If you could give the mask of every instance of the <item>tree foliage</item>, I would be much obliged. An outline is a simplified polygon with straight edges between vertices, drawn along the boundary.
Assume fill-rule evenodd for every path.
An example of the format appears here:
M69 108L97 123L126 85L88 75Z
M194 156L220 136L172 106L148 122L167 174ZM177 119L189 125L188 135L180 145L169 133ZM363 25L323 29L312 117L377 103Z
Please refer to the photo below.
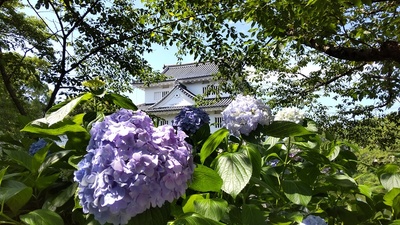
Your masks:
M151 9L157 11L167 20L191 14L193 20L177 24L173 32L185 38L177 41L181 51L193 54L198 61L210 60L218 62L223 68L221 80L232 79L233 90L242 91L250 85L244 85L245 81L258 83L254 91L274 98L274 103L303 106L318 105L317 98L328 96L338 100L337 111L343 114L368 114L374 109L382 109L393 106L398 100L399 86L399 55L400 51L399 38L399 2L392 0L364 0L351 0L329 1L325 0L243 1L197 1L147 1ZM243 70L245 66L254 68L251 81L244 78ZM238 24L244 24L244 30L236 29ZM308 66L313 66L310 73L305 72ZM367 106L360 106L361 102Z

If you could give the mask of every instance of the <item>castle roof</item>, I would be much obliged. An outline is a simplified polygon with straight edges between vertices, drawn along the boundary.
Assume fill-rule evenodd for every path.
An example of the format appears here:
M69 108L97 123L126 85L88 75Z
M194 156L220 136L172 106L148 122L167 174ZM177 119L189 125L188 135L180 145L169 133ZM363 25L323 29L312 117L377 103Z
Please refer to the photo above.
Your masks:
M203 63L190 63L175 65L168 65L164 66L162 73L166 75L168 77L167 80L178 80L189 79L212 76L218 72L218 68L216 64L210 62L207 62Z

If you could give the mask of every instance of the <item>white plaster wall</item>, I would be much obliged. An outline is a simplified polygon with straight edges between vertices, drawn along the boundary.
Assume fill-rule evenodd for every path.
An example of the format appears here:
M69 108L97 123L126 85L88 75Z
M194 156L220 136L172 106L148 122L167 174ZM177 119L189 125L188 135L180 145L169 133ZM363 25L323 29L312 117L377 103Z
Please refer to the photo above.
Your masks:
M172 86L167 87L169 88L155 87L147 87L145 90L145 94L144 92L145 98L145 103L147 104L151 103L155 103L159 100L154 100L154 94L155 92L170 91L172 88Z

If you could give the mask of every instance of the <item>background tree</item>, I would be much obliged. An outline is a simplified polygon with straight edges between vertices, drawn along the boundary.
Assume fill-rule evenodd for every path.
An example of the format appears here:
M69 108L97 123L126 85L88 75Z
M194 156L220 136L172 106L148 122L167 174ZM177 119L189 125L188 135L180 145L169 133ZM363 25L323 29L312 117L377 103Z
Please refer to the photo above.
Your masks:
M222 77L234 80L232 90L242 91L245 81L242 69L246 66L255 68L250 82L260 83L255 89L261 95L267 94L276 104L306 106L319 111L317 99L324 96L331 97L340 101L336 106L339 113L356 115L368 114L374 109L383 109L391 107L399 100L399 55L400 51L398 22L399 18L399 1L350 0L330 1L325 0L243 1L230 1L224 2L209 0L211 1L147 1L149 6L169 20L187 14L198 15L191 22L178 24L173 32L185 37L178 42L181 53L188 52L193 54L198 61L211 60L219 63L223 66ZM314 70L305 74L304 69L312 64ZM245 30L234 29L240 23L245 25ZM213 30L221 32L217 35ZM161 14L164 10L169 13ZM367 105L361 106L360 102Z

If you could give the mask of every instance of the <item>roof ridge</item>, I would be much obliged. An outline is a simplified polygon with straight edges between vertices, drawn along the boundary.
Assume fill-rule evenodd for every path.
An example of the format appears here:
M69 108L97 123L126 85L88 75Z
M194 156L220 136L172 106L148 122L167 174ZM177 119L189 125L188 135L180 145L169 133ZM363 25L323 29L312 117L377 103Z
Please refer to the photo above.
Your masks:
M178 81L176 81L176 83L174 87L174 88L171 89L168 93L168 94L163 97L158 101L149 107L149 109L152 109L158 104L168 97L175 89L179 89L180 90L186 95L191 98L193 98L196 96L193 93L186 89L186 87ZM191 95L193 96L190 96Z

